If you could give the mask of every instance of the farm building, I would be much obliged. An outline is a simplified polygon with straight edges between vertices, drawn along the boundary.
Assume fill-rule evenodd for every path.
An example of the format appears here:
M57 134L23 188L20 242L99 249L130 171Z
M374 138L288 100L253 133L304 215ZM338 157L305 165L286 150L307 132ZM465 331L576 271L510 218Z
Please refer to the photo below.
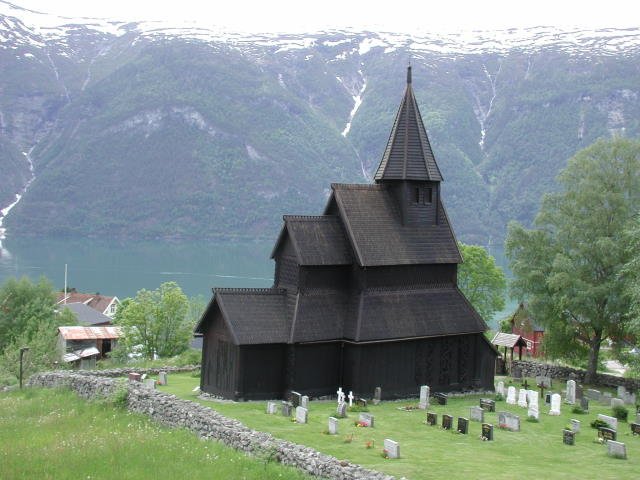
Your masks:
M82 369L94 368L97 360L108 354L117 344L118 339L123 336L120 327L110 326L92 326L88 327L80 326L62 326L58 328L58 340L57 345L61 358L64 362L69 363Z
M457 287L457 265L463 261L441 198L442 175L434 157L412 88L411 70L409 66L406 89L373 184L334 184L322 216L284 216L284 223L271 255L275 262L274 286L266 289L217 289L195 330L203 336L201 391L233 399L284 398L291 389L310 396L333 395L339 386L359 396L370 397L379 385L384 399L416 396L420 385L431 385L432 391L493 390L496 351L483 334L488 327Z

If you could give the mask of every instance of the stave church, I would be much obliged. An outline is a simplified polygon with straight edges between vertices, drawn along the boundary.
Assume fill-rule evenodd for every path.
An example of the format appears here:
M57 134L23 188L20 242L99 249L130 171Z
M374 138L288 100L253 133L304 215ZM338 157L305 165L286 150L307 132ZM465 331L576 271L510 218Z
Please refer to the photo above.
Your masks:
M321 216L286 215L271 255L275 263L274 286L262 289L214 288L212 298L195 329L203 336L201 391L229 399L242 400L286 398L291 390L313 397L333 395L339 386L363 398L372 398L375 387L381 387L383 399L415 397L421 385L429 385L432 391L493 390L496 350L484 336L487 326L457 286L457 266L463 261L441 197L442 174L436 161L414 96L410 66L405 91L372 184L332 184L330 196Z

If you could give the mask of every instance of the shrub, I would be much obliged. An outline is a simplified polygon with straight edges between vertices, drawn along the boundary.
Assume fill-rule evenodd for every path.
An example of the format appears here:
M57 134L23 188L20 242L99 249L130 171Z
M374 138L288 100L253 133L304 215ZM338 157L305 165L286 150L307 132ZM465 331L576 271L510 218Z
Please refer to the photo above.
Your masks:
M595 429L598 429L602 427L608 428L610 426L605 422L601 420L597 419L590 423L590 426Z
M613 416L622 421L627 421L628 415L628 410L625 406L618 405L612 408L613 414Z
M579 406L574 406L572 409L572 413L577 414L586 414L586 412Z
M498 392L495 396L495 401L503 401L504 399L503 395L499 393Z

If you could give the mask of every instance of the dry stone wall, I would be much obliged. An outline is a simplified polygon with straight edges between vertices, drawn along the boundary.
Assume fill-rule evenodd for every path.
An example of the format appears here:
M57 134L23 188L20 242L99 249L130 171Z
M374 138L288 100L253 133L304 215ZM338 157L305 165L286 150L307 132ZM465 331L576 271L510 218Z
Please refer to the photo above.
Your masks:
M28 387L68 387L82 397L88 399L117 396L121 389L127 389L127 408L131 411L147 415L156 421L167 426L187 428L203 438L219 440L231 447L262 458L269 458L297 468L311 475L325 478L345 480L358 479L391 480L395 478L318 452L311 448L275 438L270 434L250 429L237 420L226 418L208 407L148 388L137 382L130 383L124 379L109 378L83 372L58 371L36 374L29 379Z

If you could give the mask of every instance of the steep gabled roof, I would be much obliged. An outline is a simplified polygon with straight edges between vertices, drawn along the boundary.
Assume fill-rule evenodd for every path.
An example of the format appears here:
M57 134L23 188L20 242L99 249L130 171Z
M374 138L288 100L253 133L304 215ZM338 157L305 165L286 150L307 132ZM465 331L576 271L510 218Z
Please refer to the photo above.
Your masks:
M312 216L303 216L285 215L283 227L270 257L275 258L276 252L288 233L294 247L300 265L350 265L353 261L349 244L338 217L334 215Z
M407 76L407 84L404 96L397 113L383 157L374 178L376 182L387 180L443 181L442 177L434 156L417 104L412 88L411 73L411 67L408 67Z
M331 209L332 202L335 201L339 214L359 265L368 266L455 263L461 263L462 259L452 230L442 203L439 200L438 211L439 224L433 225L420 224L416 225L402 225L400 212L395 198L386 184L360 185L332 184L333 194L327 206L327 210Z
M83 303L68 303L62 307L66 308L74 313L79 324L84 326L99 325L111 324L112 318L109 317L98 311Z

